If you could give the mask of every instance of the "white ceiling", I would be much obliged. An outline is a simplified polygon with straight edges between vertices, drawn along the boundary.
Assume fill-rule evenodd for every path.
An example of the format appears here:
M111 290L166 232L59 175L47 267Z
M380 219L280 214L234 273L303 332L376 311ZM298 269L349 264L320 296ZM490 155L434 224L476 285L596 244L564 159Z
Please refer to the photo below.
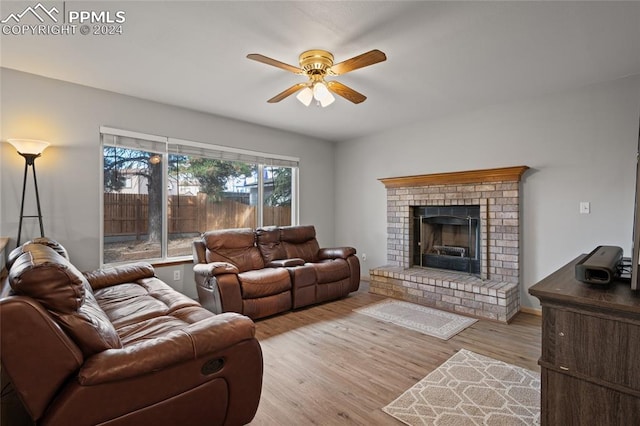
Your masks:
M485 106L574 88L640 73L640 2L431 2L387 1L345 2L323 1L280 2L221 2L65 2L66 9L126 11L122 36L1 36L0 66L308 135L334 141L342 141L414 122ZM335 78L369 97L363 104L355 105L341 98L328 108L305 107L292 96L277 104L268 104L265 100L305 78L245 58L248 53L259 53L296 66L299 53L313 48L330 50L339 62L372 49L379 49L387 54L387 61ZM1 18L38 1L15 3L3 1L0 5Z

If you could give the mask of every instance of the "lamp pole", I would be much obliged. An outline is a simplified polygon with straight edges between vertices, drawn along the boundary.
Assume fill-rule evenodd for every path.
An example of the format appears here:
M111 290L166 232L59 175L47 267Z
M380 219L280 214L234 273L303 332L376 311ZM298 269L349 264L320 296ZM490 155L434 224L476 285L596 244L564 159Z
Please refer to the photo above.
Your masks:
M25 165L23 179L22 198L21 203L19 227L16 247L20 246L23 217L33 218L37 217L39 221L40 231L41 237L44 237L44 230L38 189L36 172L35 169L35 159L41 156L41 154L27 154L18 152L19 154L25 158ZM24 209L27 175L29 166L32 167L35 192L36 198L37 209L38 215L24 215Z
M42 152L49 144L49 142L27 139L8 139L8 142L12 144L20 155L25 159L25 165L23 177L22 197L21 198L20 216L16 247L20 246L22 232L23 218L38 218L39 222L40 232L41 237L44 237L44 230L39 195L35 165L35 159L41 156ZM26 190L26 184L28 176L28 167L32 167L37 209L37 215L24 215L24 209Z

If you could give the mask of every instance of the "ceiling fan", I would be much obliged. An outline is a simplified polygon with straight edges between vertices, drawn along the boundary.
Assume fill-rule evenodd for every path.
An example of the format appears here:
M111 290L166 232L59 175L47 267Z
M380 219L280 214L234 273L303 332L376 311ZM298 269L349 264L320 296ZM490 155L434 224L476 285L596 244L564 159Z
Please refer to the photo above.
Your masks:
M342 75L360 68L372 65L386 60L386 56L381 50L372 50L334 65L334 57L330 52L323 50L308 50L299 55L299 67L293 66L260 54L249 54L246 58L260 62L297 74L307 76L308 82L295 84L267 101L271 103L276 103L297 92L297 99L308 107L314 98L323 107L330 105L335 99L332 92L356 104L363 102L367 97L337 81L326 81L324 77Z

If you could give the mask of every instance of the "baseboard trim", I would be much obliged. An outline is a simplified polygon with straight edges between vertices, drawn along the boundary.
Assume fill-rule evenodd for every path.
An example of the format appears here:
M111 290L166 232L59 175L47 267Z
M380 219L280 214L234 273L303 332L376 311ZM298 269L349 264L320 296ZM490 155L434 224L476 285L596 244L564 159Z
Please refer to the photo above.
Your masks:
M542 312L541 308L523 307L522 305L520 308L520 312L521 312L538 316L542 316Z

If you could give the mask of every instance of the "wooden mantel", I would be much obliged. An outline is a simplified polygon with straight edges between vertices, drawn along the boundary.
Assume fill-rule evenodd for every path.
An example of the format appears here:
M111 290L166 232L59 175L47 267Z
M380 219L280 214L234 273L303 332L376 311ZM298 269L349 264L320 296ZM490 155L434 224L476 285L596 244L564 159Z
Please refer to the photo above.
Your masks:
M512 167L453 172L419 175L399 177L383 178L378 179L388 188L413 187L432 185L457 184L507 181L514 181L519 182L522 175L530 168L527 166L516 166Z

